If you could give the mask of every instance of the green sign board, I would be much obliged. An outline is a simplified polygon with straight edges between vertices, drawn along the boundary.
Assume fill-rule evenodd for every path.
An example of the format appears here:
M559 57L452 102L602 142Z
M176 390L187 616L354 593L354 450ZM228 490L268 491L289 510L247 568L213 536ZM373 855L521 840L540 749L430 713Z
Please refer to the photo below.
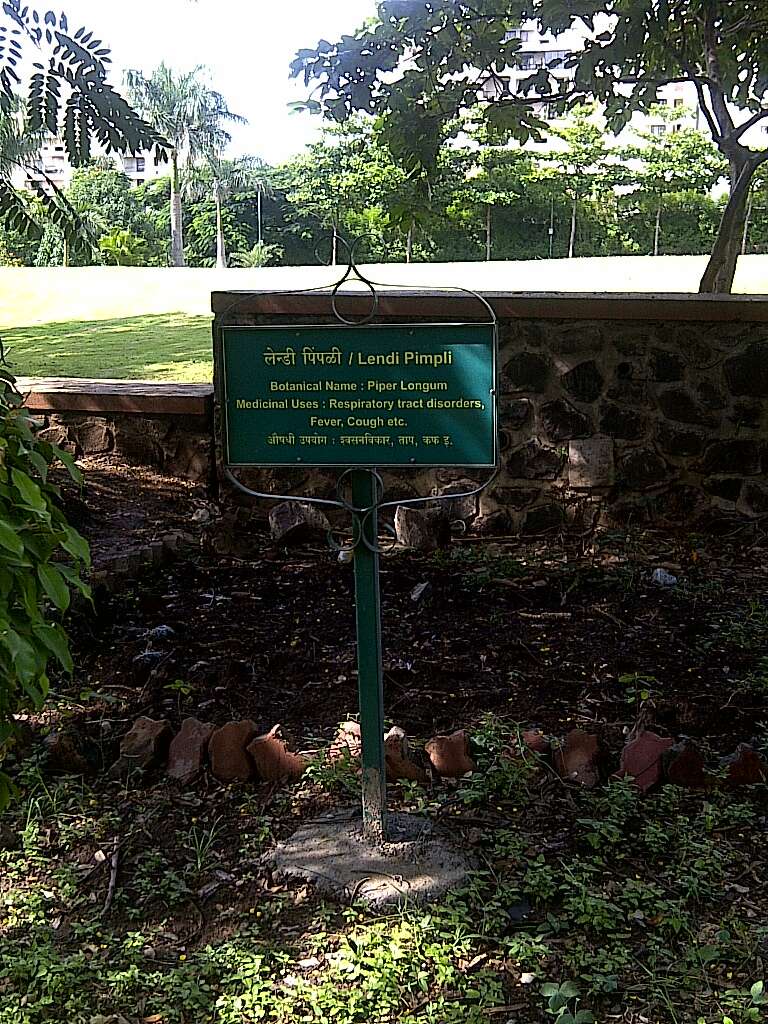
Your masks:
M219 368L224 419L225 461L231 466L448 466L472 468L494 467L496 460L496 352L494 328L486 323L390 326L224 327L220 334Z

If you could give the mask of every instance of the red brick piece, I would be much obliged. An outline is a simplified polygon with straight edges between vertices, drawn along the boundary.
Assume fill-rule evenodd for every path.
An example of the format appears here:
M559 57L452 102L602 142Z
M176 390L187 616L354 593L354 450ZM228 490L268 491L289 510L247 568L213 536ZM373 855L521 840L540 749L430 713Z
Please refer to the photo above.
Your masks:
M189 784L198 777L204 765L209 742L215 728L212 724L200 722L197 718L187 718L182 723L179 732L172 741L169 750L168 775L183 784Z
M731 787L735 787L758 784L766 779L766 767L758 753L749 744L743 743L738 746L733 754L723 759L722 764L728 768L728 772L724 785Z
M523 732L521 736L521 747L522 751L528 750L543 756L547 756L551 751L551 740L541 729L530 729Z
M597 737L580 730L573 730L566 736L563 746L555 751L554 761L555 769L562 778L578 783L588 788L594 788L600 779L597 766L599 746Z
M219 780L223 782L250 781L254 774L254 767L246 748L256 736L257 728L252 720L231 721L217 729L210 738L208 751L212 774Z
M306 760L300 755L290 749L291 743L283 736L280 724L275 726L269 733L256 738L248 745L247 750L255 766L257 777L263 781L278 782L286 780L294 780L300 778L306 767Z
M661 781L663 776L663 756L673 745L673 739L662 737L651 731L644 731L625 746L621 756L619 775L631 777L642 792L646 792Z
M664 757L666 777L670 783L688 788L706 788L714 784L714 779L706 772L704 758L701 752L695 744L688 740L683 740L670 748Z
M347 756L358 760L362 754L361 728L359 722L349 721L341 724L337 734L329 750L329 760L339 760Z
M451 778L457 778L475 770L476 766L470 756L469 749L469 737L465 730L459 730L450 735L434 737L426 744L425 748L435 772L442 777Z
M427 782L427 773L424 767L416 763L411 757L407 736L401 728L394 727L384 736L384 746L387 774L387 778L391 781L402 779L418 781L423 784Z
M166 720L157 721L141 716L121 741L120 752L121 763L126 767L133 768L150 769L162 763L165 759L172 736L171 724Z

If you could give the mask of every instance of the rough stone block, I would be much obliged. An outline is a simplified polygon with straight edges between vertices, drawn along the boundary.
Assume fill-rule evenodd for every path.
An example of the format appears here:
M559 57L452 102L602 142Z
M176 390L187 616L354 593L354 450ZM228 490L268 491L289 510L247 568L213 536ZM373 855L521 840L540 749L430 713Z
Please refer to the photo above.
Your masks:
M493 491L493 497L500 503L516 510L520 510L529 506L535 502L541 494L541 488L521 488L499 487Z
M543 430L550 440L557 442L580 437L586 437L595 432L594 424L589 416L577 409L565 400L558 399L543 405L540 411L540 419Z
M527 512L524 519L523 533L529 535L537 535L562 529L565 521L565 515L563 506L553 503L537 506Z
M600 395L603 389L605 381L603 376L594 360L590 360L578 364L561 376L561 383L571 396L578 401L588 403L595 401Z
M406 547L419 551L433 551L450 543L450 520L443 509L434 509L413 508L406 506L398 506L395 515L395 527L398 543Z
M511 452L507 460L507 470L509 475L514 478L553 480L558 477L565 463L565 458L564 454L542 445L534 438L519 448Z
M656 439L659 448L667 454L674 457L698 456L703 452L707 438L705 434L687 430L677 430L666 424L661 424L657 432Z
M47 756L47 763L49 768L54 771L70 774L87 774L90 770L90 765L84 753L82 744L79 737L74 733L63 730L57 730L47 735L42 743Z
M552 747L551 739L540 729L529 729L522 732L520 739L523 750L528 750L542 756L547 756L551 753Z
M602 406L601 412L600 427L601 432L613 438L624 440L639 440L644 436L648 428L648 418L636 410L609 403Z
M501 418L504 425L513 430L519 430L523 428L530 418L533 406L530 400L522 398L523 399L511 399L504 403Z
M570 487L577 489L606 488L613 486L615 473L614 460L614 445L612 439L592 438L591 439L570 441L569 450L568 466Z
M504 368L504 376L510 390L537 393L542 393L546 390L551 378L551 365L548 359L535 353L525 351L516 353L509 361Z
M170 743L167 771L168 775L183 784L189 784L198 777L205 763L209 742L216 728L211 723L204 723L195 718L187 718L182 723L179 732Z
M664 460L652 450L639 449L626 454L621 463L621 475L624 485L631 490L643 491L662 486L669 478L668 468Z
M288 501L280 504L271 509L269 516L271 537L275 542L284 544L297 543L319 537L325 538L330 530L330 524L324 513L318 507L295 501Z
M472 525L472 533L482 536L501 536L509 533L512 527L512 520L509 514L503 510L498 510L478 516L474 521Z
M708 474L738 474L746 476L759 474L761 469L761 450L757 441L745 439L736 439L716 442L708 446L701 463L701 472Z
M71 451L75 451L75 446L70 437L68 428L60 425L54 425L38 430L36 435L39 440L56 446L64 450Z
M681 381L684 376L685 365L678 354L664 349L654 348L651 353L650 362L650 375L654 381L668 383Z
M71 433L80 451L86 455L106 453L112 449L114 439L106 421L102 419L89 419L82 423L70 427Z
M745 481L740 505L740 509L750 515L761 515L768 514L768 486L752 481Z
M730 390L734 395L768 398L768 341L762 340L749 345L744 352L725 360L724 365L725 376Z
M165 760L172 737L171 724L166 720L154 720L141 716L123 738L120 747L120 761L124 767L148 770L157 766Z
M736 478L728 477L726 478L711 478L704 481L702 485L704 490L709 494L722 500L732 502L737 502L741 493L743 482L742 478Z
M479 495L476 494L468 497L458 497L451 500L445 500L448 496L473 490L478 486L474 481L467 479L460 479L440 488L437 493L440 497L439 508L443 511L450 521L460 520L467 524L471 523L477 516L479 509Z
M248 746L257 734L256 724L250 720L229 722L215 731L210 738L208 751L212 774L222 782L248 781L253 778L254 770L253 763L247 751Z
M687 390L680 388L671 388L662 392L658 397L658 404L665 417L672 421L687 424L713 427L717 425L719 421L717 416L704 409Z

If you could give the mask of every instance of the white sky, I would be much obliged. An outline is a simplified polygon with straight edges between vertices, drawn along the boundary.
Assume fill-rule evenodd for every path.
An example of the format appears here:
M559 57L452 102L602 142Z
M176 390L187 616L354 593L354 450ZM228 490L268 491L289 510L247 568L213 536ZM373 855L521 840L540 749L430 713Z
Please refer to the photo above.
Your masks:
M112 48L113 70L110 75L111 84L121 87L123 68L134 67L148 73L163 60L177 70L186 70L203 63L210 69L210 85L224 95L230 109L248 119L248 126L234 126L231 154L250 153L275 164L290 157L319 136L320 118L288 112L287 103L306 97L306 90L298 80L289 79L289 65L299 48L313 48L321 37L333 42L343 33L351 33L376 11L374 0L171 0L60 0L72 33L83 24Z

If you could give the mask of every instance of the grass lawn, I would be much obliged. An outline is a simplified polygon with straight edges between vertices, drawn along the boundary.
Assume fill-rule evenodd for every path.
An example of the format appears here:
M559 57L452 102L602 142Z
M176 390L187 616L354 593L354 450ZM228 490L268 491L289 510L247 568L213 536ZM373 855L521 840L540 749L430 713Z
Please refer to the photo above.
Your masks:
M212 291L240 290L287 291L327 287L340 279L340 267L274 267L252 270L113 268L0 268L0 337L12 350L12 369L19 376L75 376L170 380L186 382L208 381L211 375L210 302ZM703 257L632 257L509 262L391 265L366 267L371 279L384 287L467 288L481 291L694 293L707 260ZM734 293L765 294L768 289L768 256L746 256L740 260Z
M180 313L166 313L119 319L47 324L4 331L2 336L11 370L18 376L59 376L204 382L212 380L211 318Z

